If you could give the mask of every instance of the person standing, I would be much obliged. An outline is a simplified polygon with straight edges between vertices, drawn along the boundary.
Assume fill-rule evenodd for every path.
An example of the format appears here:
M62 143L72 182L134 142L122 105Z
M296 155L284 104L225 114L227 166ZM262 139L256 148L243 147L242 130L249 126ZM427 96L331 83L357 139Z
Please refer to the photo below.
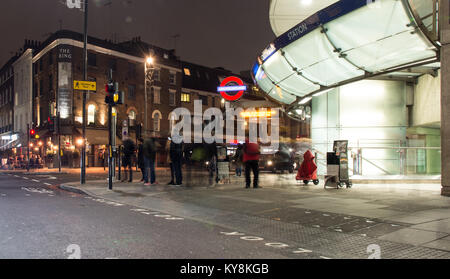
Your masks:
M236 152L233 159L234 159L236 167L236 176L242 176L243 151L243 145L241 144L239 144L237 148Z
M143 182L145 177L145 158L143 146L143 140L144 139L140 138L138 140L138 167L141 171L142 175L142 179L139 181Z
M124 146L123 153L123 158L122 162L124 170L124 179L121 181L124 182L127 180L127 169L128 167L129 174L129 178L128 182L132 182L133 178L132 177L133 170L132 172L132 159L135 153L136 149L135 145L133 141L129 139L128 139L123 142L123 148Z
M172 140L170 144L170 160L172 161L174 173L175 175L175 185L173 186L181 186L183 177L182 176L182 170L183 150L183 144L181 143L176 143Z
M260 151L260 147L258 143L252 143L247 140L246 141L245 145L244 143L243 157L243 161L245 165L246 187L247 189L250 188L251 182L250 172L253 171L254 179L253 184L253 188L261 188L258 186L259 172L259 165Z
M155 167L156 153L156 147L155 142L153 138L148 138L150 139L146 139L143 145L144 161L145 170L144 174L144 185L146 186L155 185L157 184L156 179ZM150 182L149 179L149 170L150 172Z
M171 139L172 138L169 138L166 144L165 150L167 155L167 163L168 163L170 168L171 178L170 183L169 181L168 185L175 185L175 177L173 163L171 159L170 153Z

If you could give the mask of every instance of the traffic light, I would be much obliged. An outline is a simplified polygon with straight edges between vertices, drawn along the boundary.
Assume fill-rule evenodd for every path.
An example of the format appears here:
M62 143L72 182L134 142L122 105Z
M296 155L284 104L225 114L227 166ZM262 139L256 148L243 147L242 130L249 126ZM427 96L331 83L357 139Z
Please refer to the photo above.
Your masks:
M109 81L106 85L106 96L105 101L106 103L112 105L110 106L115 106L119 104L124 104L124 93L123 91L119 91L119 85L117 82Z
M106 92L106 96L105 101L107 104L114 105L114 101L115 85L113 81L108 81L108 82L105 87Z
M35 129L30 129L30 137L33 138L36 136L36 132Z

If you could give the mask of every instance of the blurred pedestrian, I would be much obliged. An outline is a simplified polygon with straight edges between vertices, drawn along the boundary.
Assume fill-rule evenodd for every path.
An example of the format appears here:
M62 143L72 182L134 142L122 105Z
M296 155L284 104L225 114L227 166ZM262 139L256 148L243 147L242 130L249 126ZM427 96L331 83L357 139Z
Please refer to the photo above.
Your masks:
M246 187L247 189L250 188L251 182L250 172L253 171L254 178L253 183L253 188L260 188L258 184L259 174L259 165L260 151L260 147L258 143L252 143L247 139L244 145L243 150L243 161L245 165Z
M183 149L182 139L177 140L173 139L172 140L170 144L170 160L172 161L175 177L175 185L173 186L181 186L183 181L182 172ZM175 141L179 142L181 143L175 143Z
M138 141L138 167L141 171L142 175L142 179L139 181L143 182L145 177L145 158L143 145L144 141L143 138L139 138Z
M235 163L236 175L237 176L242 176L243 155L243 145L241 144L239 144L233 158Z
M173 164L172 159L171 161L170 150L171 142L172 142L171 138L169 138L166 144L165 150L167 155L167 162L169 165L171 175L171 179L168 185L175 185L175 176Z
M136 149L135 143L132 140L128 139L123 142L123 158L122 163L124 170L124 179L121 181L124 182L127 180L127 167L129 172L129 177L128 182L132 182L132 172L133 174L132 167L132 159L135 153Z
M155 167L156 153L156 146L154 138L149 138L145 140L143 145L144 161L145 170L144 175L144 185L146 186L155 185L157 184L156 179ZM150 177L150 182L149 179L149 175Z

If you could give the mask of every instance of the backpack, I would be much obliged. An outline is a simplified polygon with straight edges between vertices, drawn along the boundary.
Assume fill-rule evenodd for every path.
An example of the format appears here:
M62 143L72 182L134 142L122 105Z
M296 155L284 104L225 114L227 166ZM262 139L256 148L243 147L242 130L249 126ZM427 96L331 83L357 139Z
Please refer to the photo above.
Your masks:
M259 145L255 143L246 143L245 146L245 153L249 155L258 155L260 154Z

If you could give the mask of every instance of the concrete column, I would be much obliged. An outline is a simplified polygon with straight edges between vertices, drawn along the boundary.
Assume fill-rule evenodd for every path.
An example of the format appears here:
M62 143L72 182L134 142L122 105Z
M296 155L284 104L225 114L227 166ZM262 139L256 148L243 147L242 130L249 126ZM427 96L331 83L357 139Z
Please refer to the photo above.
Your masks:
M442 46L441 51L441 75L442 73L441 82L441 133L442 151L441 155L442 165L442 195L446 196L450 196L450 1L445 0L440 2L439 11L440 9L440 22L441 42Z

